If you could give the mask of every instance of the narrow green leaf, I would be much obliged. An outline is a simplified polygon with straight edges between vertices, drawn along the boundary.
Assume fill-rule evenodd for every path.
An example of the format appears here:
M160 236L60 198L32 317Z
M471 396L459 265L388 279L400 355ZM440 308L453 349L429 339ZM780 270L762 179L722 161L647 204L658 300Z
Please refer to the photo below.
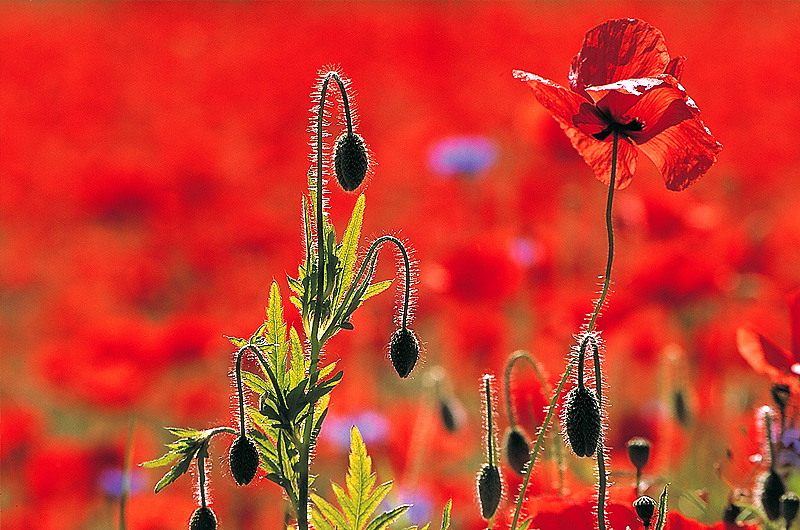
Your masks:
M337 529L342 530L349 529L350 527L342 514L338 510L325 500L314 493L310 493L310 497L322 515L330 521Z
M365 445L357 427L353 426L351 430L351 451L349 457L349 467L346 479L348 494L353 504L354 512L354 520L351 520L353 530L361 530L370 514L365 512L368 496L375 483L375 475L371 473L372 462L367 453Z
M248 341L244 339L229 336L225 336L232 344L238 348L242 348L244 346L248 344Z
M361 303L371 297L381 293L390 287L392 283L392 280L385 280L383 281L369 285L365 291L361 298Z
M316 386L306 394L306 403L311 403L315 402L324 396L330 393L341 380L344 372L340 370L337 374L321 383Z
M166 430L177 436L186 438L190 438L197 437L202 432L195 429L191 429L170 427L166 427Z
M428 523L419 530L429 530L430 524L431 523Z
M252 390L258 394L269 394L273 393L266 382L260 377L248 371L242 370L241 373L242 381Z
M441 530L448 530L450 525L450 514L452 506L452 498L446 504L443 513Z
M335 483L331 484L334 493L342 509L343 514L349 522L349 527L353 530L358 530L355 524L358 515L356 511L356 508L341 486Z
M288 388L295 388L306 376L307 364L306 353L295 327L290 327L290 344L291 358L288 377L289 381Z
M392 486L392 480L379 486L367 497L360 510L364 517L363 520L365 523L367 518L369 518L390 490Z
M273 345L268 348L268 361L271 363L276 375L277 381L282 389L286 389L286 359L289 346L286 340L287 327L284 321L283 308L279 288L277 282L273 281L270 290L269 302L267 310L267 317L266 340Z
M390 524L397 520L401 515L411 507L411 505L402 505L398 507L382 514L369 523L364 530L385 530L388 526Z
M357 257L357 253L365 204L365 197L362 193L358 199L354 208L348 225L345 231L339 251L339 257L342 273L338 287L337 300L341 301L353 278Z
M521 524L518 530L528 530L532 522L532 518L526 518Z
M663 530L665 523L666 525L667 503L667 492L669 484L668 482L664 487L659 499L658 515L656 524L654 530Z
M165 474L163 478L159 481L155 487L155 493L158 493L162 489L173 482L188 470L196 451L191 451L191 452L184 454L182 459Z
M164 455L159 458L146 462L139 464L141 467L150 468L160 467L169 464L173 461L180 456L180 453L170 451Z
M311 510L311 519L313 526L316 530L336 530L330 523L315 510Z

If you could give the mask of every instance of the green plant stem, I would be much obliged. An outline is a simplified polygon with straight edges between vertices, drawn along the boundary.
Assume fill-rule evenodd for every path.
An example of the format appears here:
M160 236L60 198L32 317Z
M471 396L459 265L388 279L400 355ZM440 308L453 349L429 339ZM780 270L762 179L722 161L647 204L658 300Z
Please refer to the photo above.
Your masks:
M485 394L487 413L487 425L488 429L487 438L487 456L490 467L495 467L495 454L494 441L493 418L491 387L491 376L488 375L484 376Z
M201 507L204 508L206 507L205 482L205 457L199 455L196 460L197 460L197 464L199 477L199 485L201 500Z
M246 427L245 420L244 400L243 395L243 389L241 373L241 364L243 355L247 348L248 347L242 347L237 353L235 371L237 385L240 425L240 436L244 436Z
M600 310L606 299L610 283L614 252L614 244L612 220L612 209L615 186L618 148L618 132L614 130L612 140L612 164L605 218L608 238L608 256L602 291L587 327L587 333L591 333L594 329L595 323ZM577 359L573 357L567 366L552 400L532 453L530 462L518 497L511 530L516 530L522 505L532 469L551 419L552 419L558 399ZM598 461L598 467L602 466L599 489L602 493L598 500L598 525L601 530L605 530L605 492L607 480L604 458L600 457ZM604 451L604 447L599 447L599 451ZM604 445L601 437L600 446Z
M522 360L526 361L531 365L542 388L548 396L551 392L550 386L544 377L538 362L534 359L532 354L522 350L517 350L509 359L506 365L504 391L506 400L507 412L512 428L516 426L510 391L510 381L513 368L517 361ZM557 462L559 478L558 493L561 496L563 489L563 456L560 445L556 437L553 439L553 446ZM554 418L554 422L556 431L560 430L558 419Z
M597 450L596 448L599 480L598 493L598 526L599 530L605 530L606 525L605 516L605 500L607 485L607 475L605 465L605 455L604 436L601 428ZM591 341L593 350L595 377L595 383L597 398L600 405L601 415L603 410L602 401L602 378L600 362L599 349L593 338Z

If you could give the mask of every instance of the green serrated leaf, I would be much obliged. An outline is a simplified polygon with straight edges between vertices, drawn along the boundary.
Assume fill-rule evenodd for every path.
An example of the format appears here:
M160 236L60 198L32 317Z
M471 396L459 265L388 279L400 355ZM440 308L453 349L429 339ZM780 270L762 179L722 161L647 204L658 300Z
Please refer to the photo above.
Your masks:
M386 495L391 490L392 484L392 480L377 487L367 498L359 511L364 515L364 520L372 515Z
M339 530L345 530L350 528L346 519L338 510L325 500L314 493L310 493L310 497L322 515L329 521Z
M448 530L450 525L450 514L452 506L452 499L449 499L445 506L443 513L441 530Z
M267 382L257 375L242 369L241 374L242 380L250 389L258 394L269 394L273 393L269 387Z
M365 204L365 197L362 193L358 199L354 208L348 225L345 231L339 251L339 257L341 269L341 276L338 288L337 299L340 303L352 280L357 259L357 253Z
M166 473L162 479L155 485L155 493L158 493L162 489L173 482L187 471L194 457L195 451L191 451L191 452L184 454L182 459Z
M244 339L229 336L225 336L232 344L238 348L242 348L244 346L248 344L248 341Z
M171 451L160 457L150 461L139 464L141 467L150 468L160 467L169 464L179 457L180 453Z
M335 496L342 510L341 511L349 523L348 529L357 530L355 523L358 519L358 515L355 507L345 491L336 482L331 484Z
M364 530L385 530L388 526L390 524L395 521L406 511L412 506L410 505L402 505L394 509L386 512L371 521Z
M295 388L306 376L307 364L306 353L301 342L298 334L295 328L291 326L290 331L290 341L291 361L289 373L289 388Z
M392 280L385 280L380 282L369 285L361 297L361 303L371 297L381 293L390 287L392 283Z
M365 522L372 512L367 513L369 493L374 486L376 477L371 471L372 462L367 453L365 445L357 427L353 426L351 430L351 440L348 471L346 477L346 482L348 494L353 505L354 517L351 521L353 530L362 530Z
M186 438L193 438L198 436L202 434L201 432L195 429L191 429L171 427L166 427L166 430L179 437Z
M283 308L279 288L277 282L273 281L271 285L268 308L267 307L266 337L267 341L273 345L268 350L268 361L272 364L278 383L282 389L286 389L286 361L289 345L286 341L286 337L287 327L284 321Z
M313 527L317 530L337 530L323 517L315 510L311 510L311 520Z
M669 483L667 483L664 487L659 499L658 516L656 524L654 530L663 530L666 523L667 505L667 494Z

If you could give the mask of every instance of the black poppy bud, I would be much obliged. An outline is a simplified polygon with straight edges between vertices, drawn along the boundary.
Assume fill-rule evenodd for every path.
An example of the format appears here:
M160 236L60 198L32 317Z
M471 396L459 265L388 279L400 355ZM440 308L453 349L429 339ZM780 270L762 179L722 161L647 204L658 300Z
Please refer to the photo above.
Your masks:
M485 463L480 472L478 479L478 490L482 517L487 520L493 516L498 508L501 497L502 489L500 473L498 467Z
M771 520L779 519L781 506L781 498L786 491L782 479L774 470L770 470L764 479L761 485L761 493L760 498L762 506L767 516Z
M732 524L736 523L737 518L742 513L742 508L730 502L724 509L722 519L724 523Z
M771 395L779 410L783 412L785 409L791 396L791 392L789 386L785 384L774 384L771 388Z
M239 436L231 446L229 454L229 462L232 474L235 480L238 485L247 485L252 481L256 474L259 464L259 457L257 449L254 442L245 436Z
M691 413L684 390L678 389L673 394L673 408L675 416L680 424L685 427L688 427L691 419Z
M794 519L796 518L800 509L800 498L794 492L788 492L781 497L780 502L780 510L781 516L785 519L787 528L789 528Z
M190 530L216 530L217 526L217 521L214 512L206 506L197 508L191 517L189 526Z
M566 430L569 443L576 455L589 457L594 454L599 442L601 431L601 420L600 407L595 392L585 387L579 386L572 389L568 394L565 418Z
M504 453L511 468L519 475L524 475L526 466L530 460L530 451L528 442L525 436L518 428L515 427L508 430L504 438Z
M369 161L367 151L361 136L355 133L344 133L338 138L335 150L334 159L335 174L338 181L344 190L349 191L353 191L359 187L365 178L369 165Z
M452 399L442 398L439 403L440 415L442 423L447 431L452 433L457 431L460 427L460 423L456 409L456 405Z
M645 528L649 528L656 508L656 501L652 498L648 496L641 496L632 503L637 515L642 522Z
M390 346L390 353L392 364L401 378L407 377L415 366L419 356L419 343L415 335L410 329L404 327L397 330L392 336Z
M627 443L628 456L632 464L639 470L645 467L649 459L651 445L649 441L643 438L638 437L630 440Z

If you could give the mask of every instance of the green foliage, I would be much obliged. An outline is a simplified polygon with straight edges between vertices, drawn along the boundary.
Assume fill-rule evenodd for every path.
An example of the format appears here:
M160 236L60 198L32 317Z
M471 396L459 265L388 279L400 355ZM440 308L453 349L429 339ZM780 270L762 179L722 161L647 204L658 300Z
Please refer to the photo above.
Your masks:
M669 484L666 484L659 498L658 515L656 524L653 530L663 530L666 523L667 505L667 492Z
M221 431L217 429L213 429L202 431L192 429L172 428L166 429L180 438L167 445L168 451L161 457L151 461L140 464L144 468L153 468L167 465L178 459L178 461L155 486L156 493L173 482L188 470L194 458L208 458L208 447L211 437Z
M312 520L317 529L360 530L383 530L400 517L411 505L403 505L383 513L370 521L371 515L393 486L391 480L375 488L376 475L372 471L372 462L367 453L365 445L357 428L353 426L351 430L351 451L349 457L349 467L346 477L346 490L333 482L332 488L340 506L341 511L317 495L310 495L318 511L312 511Z

